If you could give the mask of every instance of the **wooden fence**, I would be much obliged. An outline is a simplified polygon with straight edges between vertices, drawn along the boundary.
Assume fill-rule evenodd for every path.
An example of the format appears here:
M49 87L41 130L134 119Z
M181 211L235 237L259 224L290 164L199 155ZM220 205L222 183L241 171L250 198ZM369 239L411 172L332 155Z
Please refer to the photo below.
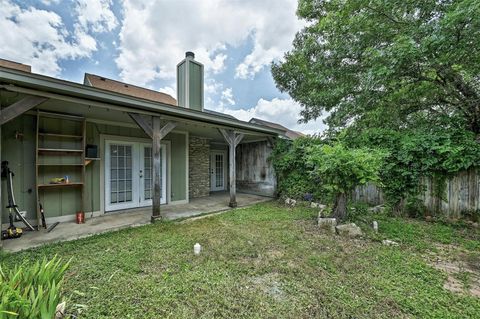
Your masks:
M421 183L425 191L419 197L423 202L428 212L435 214L442 214L449 217L459 217L467 212L480 212L480 170L476 169L470 169L458 173L454 176L446 181L445 192L442 199L435 196L435 188L434 181L430 178L424 178ZM354 200L372 205L384 204L384 198L381 190L374 185L368 184L368 185L357 187L352 196Z

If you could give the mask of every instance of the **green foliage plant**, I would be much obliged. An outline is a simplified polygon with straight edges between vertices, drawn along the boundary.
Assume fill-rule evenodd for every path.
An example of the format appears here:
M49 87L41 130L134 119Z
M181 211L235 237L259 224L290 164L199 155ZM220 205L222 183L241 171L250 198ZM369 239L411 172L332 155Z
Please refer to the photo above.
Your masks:
M332 213L334 217L340 220L346 219L347 215L347 200L351 192L359 185L363 185L369 182L380 182L379 172L383 158L386 154L379 151L365 148L350 149L346 147L341 143L337 142L332 145L315 145L308 148L306 159L307 163L313 167L312 174L315 179L319 179L334 199L333 211Z
M50 319L54 318L57 305L61 302L61 292L64 275L69 266L70 262L65 263L59 258L55 257L50 260L45 259L36 262L32 265L21 264L9 269L5 268L0 265L0 319L22 318L25 319Z
M302 199L307 194L312 194L314 200L320 201L324 199L324 193L320 183L314 180L311 175L312 167L305 159L307 150L311 145L323 145L324 143L321 139L314 137L302 137L292 141L281 139L276 141L274 149L270 157L277 176L277 190L280 196L284 196L298 199Z

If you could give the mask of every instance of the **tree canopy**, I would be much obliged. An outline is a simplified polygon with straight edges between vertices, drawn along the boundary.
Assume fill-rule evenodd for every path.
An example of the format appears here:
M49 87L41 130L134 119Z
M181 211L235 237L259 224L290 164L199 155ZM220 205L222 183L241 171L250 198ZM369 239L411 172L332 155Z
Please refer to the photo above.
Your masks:
M299 17L307 21L307 25L295 38L292 50L285 54L285 60L272 65L272 73L279 89L288 93L303 106L302 121L306 122L327 113L327 123L332 130L339 130L347 126L401 128L416 126L419 121L431 125L460 125L478 135L480 131L480 0L429 0L417 1L395 0L300 0L297 13Z

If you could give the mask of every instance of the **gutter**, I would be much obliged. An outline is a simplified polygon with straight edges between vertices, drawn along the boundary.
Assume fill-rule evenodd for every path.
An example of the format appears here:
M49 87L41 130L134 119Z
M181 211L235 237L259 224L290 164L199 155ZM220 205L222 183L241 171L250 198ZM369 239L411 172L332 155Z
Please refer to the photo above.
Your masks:
M258 132L269 135L278 135L285 134L285 131L271 128L242 121L225 118L225 117L158 102L153 102L146 100L132 97L72 82L41 75L23 72L19 71L0 67L0 88L10 91L46 97L54 99L63 100L105 108L116 108L121 111L130 112L136 112L149 115L164 115L164 118L178 119L179 118L187 120L210 124L226 128L233 128L250 131Z

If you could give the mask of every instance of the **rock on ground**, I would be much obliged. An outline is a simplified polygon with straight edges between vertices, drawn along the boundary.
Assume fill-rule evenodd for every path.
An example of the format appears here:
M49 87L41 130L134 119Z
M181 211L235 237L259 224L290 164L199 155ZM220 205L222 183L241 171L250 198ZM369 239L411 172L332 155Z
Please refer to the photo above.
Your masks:
M335 229L337 234L343 236L353 238L362 236L363 234L362 230L354 223L348 223L350 224L345 224L336 226Z
M383 245L390 246L397 246L400 244L394 241L390 240L386 239L388 240L383 240L382 243Z
M297 202L296 200L290 198L286 198L285 200L285 204L286 206L295 207Z
M337 224L337 222L335 218L324 218L321 216L321 212L320 211L318 219L318 223L319 229L323 232L334 234L335 234L335 227Z
M327 206L320 203L312 202L310 204L310 208L319 208L320 210L324 210L326 207Z
M384 208L385 208L384 205L379 205L372 207L368 208L368 212L369 211L373 213L379 213L383 212Z

